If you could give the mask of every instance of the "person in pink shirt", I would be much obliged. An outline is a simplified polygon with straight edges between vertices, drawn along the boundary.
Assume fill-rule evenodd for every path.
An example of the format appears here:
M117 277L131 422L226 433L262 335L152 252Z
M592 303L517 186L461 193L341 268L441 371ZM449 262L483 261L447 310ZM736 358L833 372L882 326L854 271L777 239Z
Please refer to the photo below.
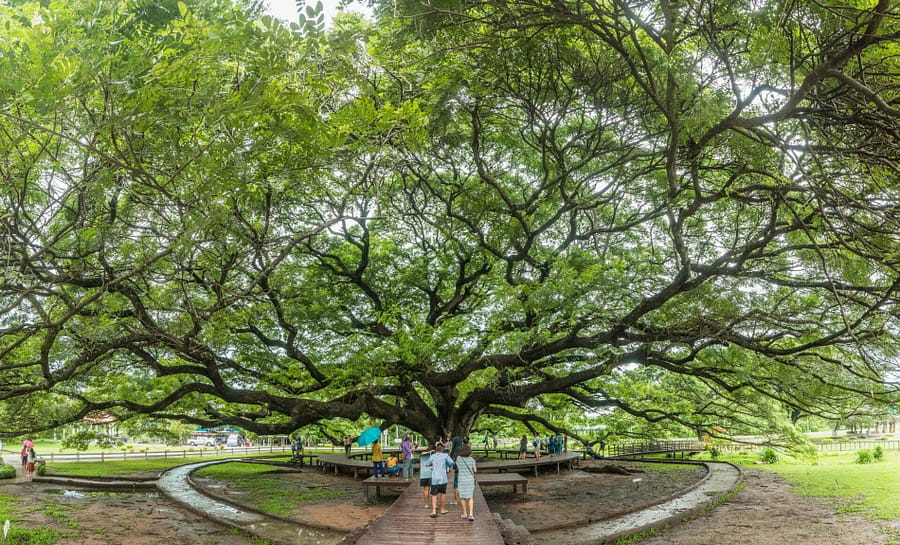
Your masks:
M401 451L402 449L401 457L403 465L402 468L402 475L405 480L410 480L413 476L413 446L411 437L407 435L401 444Z

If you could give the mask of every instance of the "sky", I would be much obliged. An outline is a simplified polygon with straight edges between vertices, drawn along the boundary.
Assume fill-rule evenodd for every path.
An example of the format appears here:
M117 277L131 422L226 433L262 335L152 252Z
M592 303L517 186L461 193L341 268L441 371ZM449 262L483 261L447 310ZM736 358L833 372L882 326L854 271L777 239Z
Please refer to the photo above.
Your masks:
M265 0L268 7L267 12L272 15L280 19L290 22L297 22L297 13L296 0ZM339 0L322 0L326 21L330 21L337 11ZM315 5L315 0L306 0L311 5ZM363 10L358 7L353 10Z

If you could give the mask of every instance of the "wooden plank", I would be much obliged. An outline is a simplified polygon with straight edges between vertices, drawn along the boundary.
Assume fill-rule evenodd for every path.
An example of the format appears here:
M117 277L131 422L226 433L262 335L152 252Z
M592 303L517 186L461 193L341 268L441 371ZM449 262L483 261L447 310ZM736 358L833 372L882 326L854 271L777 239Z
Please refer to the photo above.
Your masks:
M424 508L421 489L417 486L409 486L386 512L370 525L356 541L356 545L380 545L400 543L404 545L429 545L443 543L452 543L456 545L504 545L503 539L479 487L475 487L475 521L461 520L458 506L448 507L450 513L434 518L430 517L430 508Z
M360 471L370 475L373 470L373 466L371 462L357 460L350 458L343 454L339 454L327 455L323 454L318 456L317 463L322 467L324 472L330 466L332 466L336 475L338 474L341 468L345 469L353 473L354 480L358 478Z
M527 494L528 478L516 473L479 473L476 474L476 482L481 486L494 486L511 485L515 494L521 485L523 497Z
M536 478L538 474L539 467L555 467L558 474L562 466L570 467L578 461L580 457L579 453L570 451L570 452L554 455L543 455L539 461L532 458L524 460L508 460L479 462L477 467L480 472L500 471L498 472L532 470Z
M412 484L418 487L419 479L408 480L390 477L386 478L379 478L372 476L362 481L366 500L369 500L370 489L374 488L376 497L380 497L382 488L393 489L404 489Z

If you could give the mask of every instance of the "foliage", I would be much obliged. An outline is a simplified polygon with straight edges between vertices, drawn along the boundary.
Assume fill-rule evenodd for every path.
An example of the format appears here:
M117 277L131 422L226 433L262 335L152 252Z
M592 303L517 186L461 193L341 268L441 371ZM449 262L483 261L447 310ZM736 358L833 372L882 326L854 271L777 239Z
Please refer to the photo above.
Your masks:
M16 471L15 467L11 465L6 463L0 462L0 479L14 479L16 476Z
M646 2L629 9L571 2L451 2L436 13L420 13L408 1L385 8L376 25L348 15L324 33L318 5L304 11L302 25L288 27L230 0L144 4L79 0L57 4L15 3L0 10L5 39L0 44L0 208L0 431L16 435L107 414L123 422L140 415L201 425L231 425L259 434L289 434L310 425L326 436L373 421L384 428L399 423L431 438L509 424L510 431L566 432L587 445L599 441L575 431L588 420L609 420L609 433L620 437L685 432L700 437L748 429L776 430L806 414L830 419L877 413L896 398L898 289L900 274L896 111L900 67L895 63L896 5L862 4Z
M6 521L10 521L10 527L3 544L29 545L55 545L61 536L57 531L48 529L29 529L23 528L17 525L19 518L15 515L19 499L12 496L0 495L0 520Z
M884 449L879 445L873 449L872 457L874 462L881 462L884 458Z
M657 531L651 528L650 528L634 534L619 538L614 542L613 541L614 545L631 545L639 542L649 537L657 536Z
M84 430L68 434L61 443L62 448L74 449L78 451L84 451L88 449L93 442L100 448L110 448L118 444L104 432L92 430Z
M774 464L779 461L779 457L777 452L774 448L768 447L761 452L760 458L761 461L767 464Z
M869 464L873 462L872 452L866 449L862 449L856 453L856 464Z
M27 529L12 525L4 541L4 545L55 545L62 536L58 531L44 528L32 529Z

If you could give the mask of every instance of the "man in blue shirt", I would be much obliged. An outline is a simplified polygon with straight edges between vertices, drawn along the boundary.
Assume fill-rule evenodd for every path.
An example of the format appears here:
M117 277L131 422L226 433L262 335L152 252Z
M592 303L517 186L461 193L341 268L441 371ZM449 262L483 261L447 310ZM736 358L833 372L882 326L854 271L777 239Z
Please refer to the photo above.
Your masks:
M439 441L435 446L436 452L426 461L426 465L432 468L431 479L431 488L430 492L432 503L432 510L431 517L438 516L437 507L440 502L440 514L447 514L446 505L446 493L448 481L448 477L447 470L453 466L453 462L448 455L444 451L444 447Z

